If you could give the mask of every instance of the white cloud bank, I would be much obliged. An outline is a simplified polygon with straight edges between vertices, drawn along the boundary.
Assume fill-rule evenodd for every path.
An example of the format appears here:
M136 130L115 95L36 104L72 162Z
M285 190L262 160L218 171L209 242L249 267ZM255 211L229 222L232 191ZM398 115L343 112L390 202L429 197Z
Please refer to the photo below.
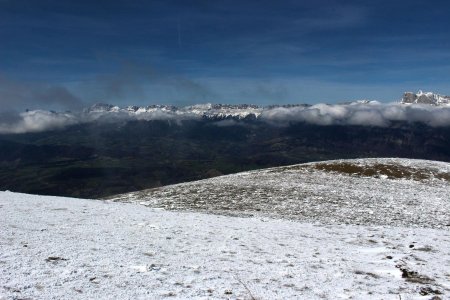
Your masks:
M0 118L0 134L13 134L31 132L37 132L62 128L79 123L80 120L76 116L69 113L58 113L40 110L23 112L18 115L11 115L7 118Z
M288 108L282 107L266 110L261 114L261 119L274 123L298 122L302 122L319 125L353 125L368 126L387 127L394 121L403 121L411 123L418 122L434 127L445 126L450 126L450 107L439 107L424 105L383 104L377 102L369 102L371 103L358 104L336 105L319 104L308 107L296 107Z
M402 121L411 123L418 122L434 127L441 127L450 126L450 106L440 107L424 105L382 104L374 101L369 103L358 103L335 105L321 104L305 107L301 106L268 108L262 109L258 118L263 121L276 125L286 125L290 123L301 122L318 125L351 125L385 127L396 121ZM0 114L0 134L13 134L60 129L72 125L93 122L109 122L133 120L171 120L176 121L190 119L200 119L203 115L201 111L193 112L185 109L173 111L161 109L141 112L119 110L117 111L73 113L58 113L40 110L30 111L18 114ZM236 115L242 116L243 112L236 107ZM211 116L211 112L206 115Z

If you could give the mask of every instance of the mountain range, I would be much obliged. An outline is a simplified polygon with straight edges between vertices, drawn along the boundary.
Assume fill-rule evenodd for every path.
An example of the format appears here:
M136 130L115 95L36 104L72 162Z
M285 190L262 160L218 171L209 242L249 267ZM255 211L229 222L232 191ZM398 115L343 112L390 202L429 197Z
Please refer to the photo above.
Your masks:
M438 106L450 106L450 96L448 96L432 93L434 92L424 92L420 90L417 93L407 92L404 93L401 103L404 104L428 104Z
M198 117L214 119L218 119L235 118L239 119L252 118L259 118L265 112L279 108L291 109L292 108L306 108L314 106L309 104L299 104L277 105L261 106L250 104L200 104L183 107L179 107L171 105L129 106L121 107L110 104L98 103L84 110L85 113L91 114L114 113L124 113L132 115L138 115L142 114L160 112L161 114L183 116ZM419 90L417 93L405 92L400 102L402 104L425 104L437 106L450 106L450 96L446 96L430 92L423 92ZM372 100L357 100L359 101L344 102L336 105L366 105L380 103Z

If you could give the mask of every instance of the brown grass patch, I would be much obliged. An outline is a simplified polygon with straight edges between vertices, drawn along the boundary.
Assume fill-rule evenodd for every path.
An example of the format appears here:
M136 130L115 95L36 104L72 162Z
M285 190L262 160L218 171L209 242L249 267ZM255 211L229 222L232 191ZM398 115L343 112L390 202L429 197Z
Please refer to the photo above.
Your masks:
M312 168L323 171L334 172L356 176L371 177L375 177L386 176L390 179L410 179L420 181L427 180L434 178L450 182L450 173L444 173L428 169L413 168L406 166L379 163L367 166L344 162L342 163L319 163L312 165Z

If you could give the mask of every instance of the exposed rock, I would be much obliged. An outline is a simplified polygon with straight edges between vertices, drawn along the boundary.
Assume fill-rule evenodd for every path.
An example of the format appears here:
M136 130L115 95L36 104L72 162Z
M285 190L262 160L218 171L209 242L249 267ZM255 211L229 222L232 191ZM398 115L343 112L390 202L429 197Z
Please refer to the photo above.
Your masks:
M450 96L441 95L430 92L423 92L419 89L418 93L406 92L404 94L401 103L404 104L424 104L440 106L443 105L450 105Z

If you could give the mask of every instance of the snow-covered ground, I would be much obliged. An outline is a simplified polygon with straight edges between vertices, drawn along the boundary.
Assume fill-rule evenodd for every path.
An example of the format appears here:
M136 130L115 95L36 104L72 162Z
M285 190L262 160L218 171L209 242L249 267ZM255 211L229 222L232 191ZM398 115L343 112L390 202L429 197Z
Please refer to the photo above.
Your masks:
M160 298L235 299L429 299L436 293L444 300L450 293L450 231L441 229L356 225L324 225L263 218L244 218L185 212L173 212L153 209L131 204L0 192L0 299L156 299Z
M0 192L0 299L187 299L446 299L450 299L450 186L449 182L450 164L417 160L387 159L364 159L307 164L249 172L118 196L111 200L89 200Z

